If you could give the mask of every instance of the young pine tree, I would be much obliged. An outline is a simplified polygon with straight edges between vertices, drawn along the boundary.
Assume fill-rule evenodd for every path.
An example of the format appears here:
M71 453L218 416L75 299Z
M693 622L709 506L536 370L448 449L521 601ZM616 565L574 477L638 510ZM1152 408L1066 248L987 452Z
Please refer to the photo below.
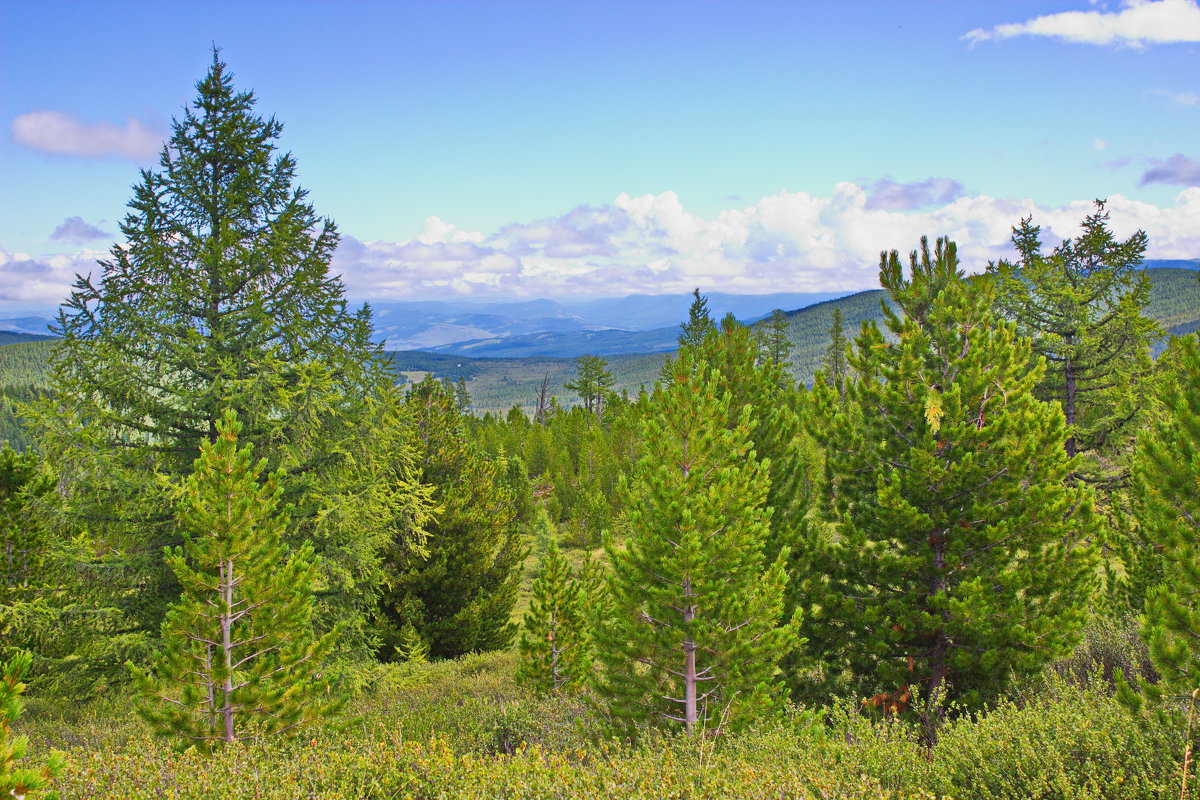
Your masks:
M1183 381L1167 385L1165 398L1166 418L1139 437L1134 461L1132 494L1134 511L1140 523L1142 534L1162 561L1164 582L1147 592L1143 628L1152 663L1162 678L1158 685L1143 684L1144 692L1156 701L1165 697L1187 699L1200 685L1200 574L1200 552L1196 549L1200 536L1200 343L1194 335L1176 343ZM1127 690L1121 693L1134 706L1140 705Z
M827 529L813 543L814 560L804 587L813 608L803 628L815 653L830 665L830 673L850 672L854 687L883 708L903 709L911 700L931 744L951 702L975 709L998 696L1012 676L1032 673L1074 645L1084 620L1095 569L1094 551L1086 542L1096 534L1090 490L1063 485L1075 464L1062 447L1068 432L1060 408L1034 397L1042 365L1030 371L1030 343L990 312L993 286L989 279L963 280L953 243L939 239L933 254L923 238L920 253L911 255L911 277L905 281L896 251L881 259L880 280L904 316L884 307L886 325L896 339L889 343L874 324L863 329L850 360L857 377L845 383L847 402L828 384L813 387L817 414L810 429L826 450L836 492L826 512Z
M594 659L586 617L586 597L583 586L555 542L551 541L540 562L538 574L533 583L531 604L523 619L524 627L518 646L522 660L517 672L517 679L542 694L583 686L589 677Z
M606 547L611 565L607 618L596 629L597 652L604 669L597 686L617 721L664 723L697 735L727 723L738 726L774 712L782 692L777 663L795 644L795 625L783 619L786 552L769 563L764 557L770 512L764 507L768 483L764 465L756 460L750 446L750 406L740 409L737 426L729 426L731 396L715 372L686 347L672 363L672 381L655 389L652 415L643 424L642 437L655 446L639 461L625 487L629 536L623 549L611 543Z
M163 649L150 671L128 664L144 700L137 711L164 736L178 737L178 747L205 750L275 734L295 734L301 726L320 722L336 711L340 703L326 699L327 684L320 674L323 659L332 644L335 630L317 639L312 633L314 565L311 546L290 554L282 539L289 510L277 508L282 491L278 474L259 482L266 461L252 462L250 445L238 449L239 422L231 411L217 425L217 441L204 444L194 469L179 493L179 518L189 536L182 547L166 551L166 560L183 588L183 596L169 611L162 627Z
M44 766L38 767L21 766L20 762L26 757L28 738L14 736L12 727L21 714L24 707L19 696L26 690L22 681L28 671L32 656L26 652L18 652L5 662L0 664L0 797L22 800L55 800L57 793L45 791L50 783L61 771L65 765L64 757L57 753L51 755Z

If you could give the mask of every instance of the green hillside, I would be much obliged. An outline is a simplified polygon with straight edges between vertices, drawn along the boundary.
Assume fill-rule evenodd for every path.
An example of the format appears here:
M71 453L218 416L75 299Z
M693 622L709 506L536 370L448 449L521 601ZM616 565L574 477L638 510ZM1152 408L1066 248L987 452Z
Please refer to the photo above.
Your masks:
M788 313L788 334L793 346L793 375L801 382L810 384L828 347L833 310L840 307L847 338L852 339L866 320L882 321L881 301L885 298L883 290L871 290ZM1176 268L1151 268L1146 270L1152 281L1151 299L1146 314L1157 321L1169 334L1182 335L1200 328L1200 284L1196 270ZM766 320L758 322L754 327L764 328Z
M398 375L405 381L418 381L428 373L451 380L466 379L475 412L502 412L517 404L532 410L544 375L550 374L550 392L564 405L574 404L575 398L562 385L574 378L575 359L538 356L519 358L471 358L466 356L415 351L400 351L387 353ZM833 309L841 308L847 336L852 338L865 320L882 320L880 304L885 294L880 290L871 290L788 312L789 337L793 345L793 373L797 380L810 384L827 348ZM1146 270L1152 280L1151 303L1146 311L1170 333L1183 334L1200 328L1200 288L1196 271L1188 269L1153 268ZM34 341L0 347L0 397L9 398L0 403L0 435L12 436L15 427L11 409L17 392L23 396L47 386L45 367L54 342ZM633 353L606 358L616 380L616 389L636 393L641 386L651 387L660 372L664 353Z

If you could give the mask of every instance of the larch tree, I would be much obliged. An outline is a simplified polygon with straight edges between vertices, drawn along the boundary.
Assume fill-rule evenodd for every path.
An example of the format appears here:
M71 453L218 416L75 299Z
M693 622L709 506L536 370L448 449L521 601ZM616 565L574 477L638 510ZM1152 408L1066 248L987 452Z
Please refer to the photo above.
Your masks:
M398 558L388 564L386 584L380 596L377 619L384 646L379 655L387 660L413 631L420 637L432 658L449 658L475 651L490 651L508 646L516 628L510 620L520 581L520 566L527 554L521 543L518 513L522 503L506 483L507 465L503 459L485 457L465 435L463 416L457 405L454 388L429 376L411 388L404 404L417 434L419 480L431 489L435 511L426 526L425 557Z
M586 410L597 417L601 416L606 398L611 391L615 381L606 361L603 357L592 355L583 355L577 361L576 376L574 381L564 384L564 388L576 393L583 403Z
M234 409L244 427L241 435L274 468L291 473L285 499L296 507L287 536L293 544L311 540L320 559L323 617L347 622L345 642L366 651L365 615L380 575L379 551L400 521L391 513L400 503L375 504L393 470L392 453L403 461L412 450L404 435L380 421L397 402L392 379L371 336L370 309L349 310L342 282L328 271L339 238L332 221L318 217L296 180L296 159L275 149L282 123L254 114L255 95L235 89L232 78L214 50L212 64L162 149L158 170L143 170L120 228L122 239L93 274L79 277L57 320L58 341L52 363L52 396L36 408L34 424L45 459L54 464L67 496L65 522L91 531L95 552L118 553L125 584L111 593L110 605L122 618L117 628L154 633L179 588L160 560L162 546L179 544L181 538L155 475L186 476L204 441L215 442L223 409ZM420 531L408 532L418 546Z
M230 411L216 425L217 440L203 444L193 472L178 491L178 516L188 535L183 546L167 550L165 559L184 590L181 599L171 607L162 625L162 649L150 670L127 664L143 697L137 711L163 736L175 738L179 749L211 750L223 745L296 732L303 726L326 720L341 704L327 697L328 684L320 672L337 630L318 636L313 633L313 590L315 570L310 544L291 553L283 540L289 509L278 507L282 493L280 472L260 480L266 461L253 462L251 445L237 446L241 425Z
M763 554L769 533L766 471L750 449L750 407L742 407L736 427L727 426L732 399L716 372L685 347L672 364L672 381L655 389L652 414L644 423L641 436L655 447L639 461L625 485L628 531L625 546L606 545L611 566L606 617L596 625L597 653L603 668L596 685L617 722L646 722L680 728L695 736L729 725L737 727L774 712L782 690L777 661L794 646L795 628L783 615L786 552L769 562Z
M1013 675L1031 674L1075 644L1084 621L1096 566L1094 549L1086 542L1096 534L1090 489L1063 483L1076 465L1063 448L1068 431L1061 409L1034 395L1044 367L1039 359L1030 370L1031 347L1011 323L992 315L994 285L990 279L962 279L953 243L941 238L932 250L922 238L920 253L912 252L908 280L895 250L881 257L880 281L902 313L883 305L891 342L872 323L858 336L849 363L857 375L845 384L847 401L843 404L835 386L815 385L811 431L825 449L835 490L812 544L813 559L803 589L811 608L802 626L814 654L826 662L828 673L849 672L853 688L885 710L915 712L932 744L951 704L976 709L999 695Z
M1033 340L1033 356L1047 361L1044 376L1038 387L1038 397L1061 404L1069 427L1066 449L1069 456L1123 448L1129 425L1141 407L1144 384L1152 369L1149 353L1150 342L1161 333L1156 323L1143 314L1150 298L1151 282L1141 266L1148 239L1142 230L1121 241L1110 231L1104 201L1096 201L1094 212L1084 218L1079 236L1066 240L1044 255L1040 229L1029 216L1013 229L1012 240L1018 255L1016 262L1002 261L989 265L989 272L998 277L997 306L1004 316L1016 322L1020 334Z
M1142 633L1148 644L1150 660L1162 679L1157 685L1142 682L1143 692L1156 701L1166 698L1186 700L1200 685L1200 566L1200 430L1200 341L1193 335L1176 342L1182 381L1167 384L1164 400L1165 418L1139 436L1134 460L1132 498L1134 511L1151 551L1161 559L1161 583L1147 592ZM1124 686L1122 696L1136 706L1141 705Z

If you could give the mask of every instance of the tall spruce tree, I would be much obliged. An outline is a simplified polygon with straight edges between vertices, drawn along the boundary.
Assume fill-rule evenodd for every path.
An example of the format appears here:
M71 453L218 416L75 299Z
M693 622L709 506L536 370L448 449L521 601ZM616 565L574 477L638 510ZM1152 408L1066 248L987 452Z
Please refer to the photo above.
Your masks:
M68 498L66 522L88 529L96 539L94 551L120 554L123 583L109 595L109 605L121 618L118 628L154 632L179 588L160 560L161 548L181 541L155 474L178 478L187 475L203 441L215 442L222 409L235 409L244 427L241 435L274 468L291 473L285 499L296 507L287 539L313 542L320 558L324 618L348 622L346 643L366 644L362 624L380 574L378 552L399 522L374 501L393 467L389 454L408 449L402 435L380 440L381 419L395 403L393 384L371 335L370 309L348 310L341 281L327 272L338 238L333 222L317 216L303 189L295 185L296 159L275 150L282 124L255 114L253 93L238 91L215 50L210 69L198 84L196 100L173 125L156 170L144 170L120 227L122 238L94 275L80 277L58 317L51 397L36 409L35 424L45 458L55 465Z
M680 348L690 347L695 348L700 346L708 334L715 331L716 327L707 305L707 296L702 296L698 287L693 290L693 301L689 308L688 320L680 325L681 330L677 340ZM664 372L664 379L668 374Z
M1134 461L1132 504L1150 551L1160 559L1162 582L1147 593L1142 633L1148 644L1151 662L1162 678L1156 686L1142 682L1144 692L1156 701L1166 698L1187 699L1200 685L1200 556L1196 543L1200 541L1200 343L1194 335L1175 343L1182 381L1168 383L1165 393L1165 418L1139 437ZM1133 700L1128 690L1122 692L1125 700Z
M1002 282L996 294L999 311L1017 323L1019 333L1032 339L1034 357L1044 358L1047 365L1037 396L1061 404L1070 430L1065 446L1069 455L1125 448L1129 423L1141 408L1145 382L1150 376L1149 344L1161 333L1156 323L1142 314L1150 300L1150 279L1140 267L1147 244L1145 231L1138 231L1122 242L1110 230L1104 201L1096 201L1094 212L1083 219L1080 236L1066 239L1048 255L1043 254L1040 229L1025 217L1013 231L1012 241L1018 252L1017 262L1000 261L988 267Z
M788 324L787 315L780 309L774 309L767 323L764 353L766 360L774 364L780 365L786 373L790 367L792 344L788 336Z
M314 567L312 546L307 545L290 554L283 540L288 510L277 508L282 494L279 472L260 482L266 461L252 462L250 445L237 447L241 426L230 411L216 425L217 440L203 444L193 472L179 491L178 516L189 535L183 546L168 550L166 560L183 588L183 596L171 609L163 623L163 649L150 671L128 665L144 698L137 711L163 735L176 738L179 749L207 749L279 734L295 734L301 726L326 719L340 704L324 697L328 682L321 678L322 662L333 642L333 630L318 638L312 632Z
M411 389L406 401L418 438L420 480L431 488L436 510L427 525L426 558L401 558L389 564L387 584L381 595L378 616L384 646L379 655L390 660L410 628L421 638L431 657L448 658L475 651L489 651L507 647L516 629L511 620L526 551L521 545L518 513L521 503L506 483L504 459L487 459L467 438L453 388L429 376Z
M1075 465L1062 447L1068 433L1060 408L1035 398L1043 364L1030 368L1030 343L1009 323L991 314L994 286L990 279L963 280L953 243L940 239L932 253L923 238L920 253L912 252L907 281L895 250L881 258L880 281L904 316L884 305L885 322L896 341L887 341L874 323L865 327L849 360L857 375L846 383L847 403L828 384L813 387L816 413L811 430L826 450L836 491L812 546L814 558L804 587L813 608L803 628L815 653L826 661L830 674L848 670L855 689L885 708L915 710L933 743L949 702L973 709L998 696L1012 676L1031 673L1069 649L1079 636L1095 571L1094 550L1085 542L1096 533L1090 490L1063 484Z
M596 629L597 652L604 669L597 685L617 720L663 724L697 734L728 724L738 726L773 712L782 690L777 663L794 644L794 624L783 619L786 552L770 562L764 556L770 512L764 507L769 482L763 465L755 459L750 444L750 407L742 406L736 427L727 426L733 400L715 372L685 347L673 363L673 381L655 388L652 415L644 423L641 436L655 446L637 465L625 486L629 535L623 549L610 542L606 549L613 569L608 584L611 605Z
M842 312L840 308L834 308L829 332L830 342L823 359L824 378L827 384L836 388L840 398L845 399L844 384L846 379L847 367L846 355L847 341L845 336Z

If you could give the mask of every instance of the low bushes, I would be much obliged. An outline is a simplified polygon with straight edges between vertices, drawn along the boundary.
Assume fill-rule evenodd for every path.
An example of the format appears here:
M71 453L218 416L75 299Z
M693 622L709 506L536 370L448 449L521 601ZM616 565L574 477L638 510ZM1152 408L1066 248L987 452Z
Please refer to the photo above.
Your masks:
M869 720L851 702L821 714L796 708L783 723L702 742L649 731L635 743L609 738L585 698L576 695L538 699L513 684L514 654L496 654L440 663L386 668L352 704L349 713L359 717L342 732L316 732L292 742L230 748L212 757L174 753L165 742L156 741L117 703L108 701L80 715L34 707L25 730L36 742L69 749L70 764L56 784L64 798L168 798L176 800L240 797L279 800L362 798L873 798L1077 798L1113 800L1178 797L1184 721L1133 717L1109 695L1101 680L1084 687L1051 676L1021 703L1007 702L985 714L961 717L948 724L931 754L919 745L916 731L905 722Z

